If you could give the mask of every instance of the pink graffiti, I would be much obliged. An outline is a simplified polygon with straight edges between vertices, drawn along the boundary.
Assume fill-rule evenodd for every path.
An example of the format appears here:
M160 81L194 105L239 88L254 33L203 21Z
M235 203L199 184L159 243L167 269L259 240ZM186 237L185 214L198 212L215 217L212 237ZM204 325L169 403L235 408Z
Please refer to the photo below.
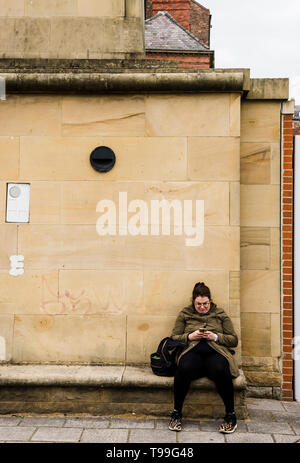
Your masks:
M115 295L110 291L100 297L96 297L96 299L100 299L98 305L99 310L96 311L92 309L92 303L86 289L81 289L77 295L76 295L67 289L62 290L60 295L59 293L56 294L51 288L44 274L42 277L42 293L41 310L46 314L53 314L53 310L50 309L51 305L54 305L55 309L55 313L60 314L81 313L79 314L103 313L118 314L123 312L126 308L126 304L120 301L119 295Z

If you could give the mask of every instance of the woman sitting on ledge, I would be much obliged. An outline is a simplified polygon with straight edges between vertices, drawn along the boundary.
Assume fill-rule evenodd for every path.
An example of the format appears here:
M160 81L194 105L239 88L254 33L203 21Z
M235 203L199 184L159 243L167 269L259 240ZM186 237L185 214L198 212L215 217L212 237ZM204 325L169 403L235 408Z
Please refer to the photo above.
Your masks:
M205 376L214 381L216 388L224 403L226 411L224 421L218 430L223 433L233 433L237 427L237 422L234 407L234 391L232 377L239 376L238 366L233 356L234 352L230 348L238 346L238 339L229 316L212 302L209 288L203 283L196 283L193 290L192 299L192 304L181 311L177 318L171 335L172 339L187 342L187 347L182 350L177 360L178 365L174 379L174 407L168 429L175 431L181 431L182 421L182 411L183 403L192 381Z

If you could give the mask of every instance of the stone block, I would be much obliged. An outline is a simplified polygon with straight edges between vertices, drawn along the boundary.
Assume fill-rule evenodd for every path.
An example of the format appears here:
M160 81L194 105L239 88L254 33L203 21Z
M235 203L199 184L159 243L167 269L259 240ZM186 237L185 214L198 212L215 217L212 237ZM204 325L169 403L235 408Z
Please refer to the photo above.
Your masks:
M275 144L271 144L271 184L274 184L279 185L281 180L281 168L280 164L281 162L280 147L280 143L273 143Z
M26 16L35 17L40 17L63 16L77 16L77 0L51 0L49 3L49 0L25 0L25 12Z
M62 106L62 132L63 136L110 136L122 137L126 136L145 137L145 97L142 95L97 95L95 96L64 96Z
M225 443L225 439L224 435L220 433L216 430L216 432L196 432L180 433L178 437L178 441L181 443L187 443L204 444L209 443L213 444L220 443Z
M168 316L137 316L129 315L127 318L127 340L126 361L129 363L148 363L151 353L156 351L158 345L161 339L170 335L174 325L176 317Z
M104 428L108 428L110 422L108 418L99 417L95 418L87 417L73 417L75 418L70 418L66 419L65 426L65 427L69 427L73 428L77 427L82 428L98 428L96 429Z
M261 227L241 227L241 269L245 270L252 269L261 269L263 270L271 268L270 255L271 250L270 248L271 244L270 229Z
M89 362L122 363L125 359L125 317L119 316L87 316L61 315L21 316L15 316L14 347L13 362L53 362L57 363L72 362L84 363Z
M280 357L281 353L281 323L280 318L281 318L279 313L277 314L272 313L271 316L271 351L272 357Z
M174 271L148 270L144 269L144 296L143 309L141 306L140 311L143 310L149 315L177 315L181 309L190 303L193 288L196 282L203 281L210 287L213 301L219 306L228 311L228 276L227 272L219 271L194 271L190 270Z
M0 179L9 182L17 181L19 172L19 137L0 137L0 162L1 166ZM4 202L1 197L1 202L4 206ZM2 197L2 190L1 195Z
M51 17L51 33L49 51L49 57L61 59L68 58L81 58L89 59L91 54L93 58L115 58L115 53L120 54L130 53L135 54L140 57L144 54L144 45L142 24L139 18L129 18L125 22L123 17L101 17L97 16L70 18L69 17Z
M61 130L61 112L60 97L48 95L10 95L5 101L1 102L0 109L0 136L40 136L52 136L59 135ZM35 138L26 141L34 145ZM25 174L28 178L32 179L30 172ZM48 159L45 166L49 170ZM41 154L42 146L38 153Z
M241 108L241 141L246 142L258 142L262 143L269 142L279 142L280 138L280 102L268 101L243 101Z
M116 315L129 314L137 314L143 311L143 272L140 270L118 270L59 270L59 291L58 295L60 310L58 313L73 314L112 314ZM51 306L49 308L49 313L51 313Z
M176 433L169 430L147 430L147 432L139 429L135 429L130 432L129 443L176 443Z
M239 139L230 137L195 137L197 136L188 138L188 178L192 180L209 181L238 181L240 174L240 162L239 158L240 146Z
M152 419L136 419L116 418L112 417L110 421L110 428L115 429L120 429L124 428L137 429L135 428L142 429L154 429L154 420Z
M227 443L274 443L273 439L271 434L249 433L233 433L235 434L230 434L226 435L226 439Z
M225 182L177 182L145 182L145 199L149 205L149 209L152 200L181 201L181 217L183 217L184 205L185 200L193 200L193 217L192 224L195 225L195 204L196 200L200 200L204 201L204 219L206 225L229 225L229 184ZM172 212L170 223L173 231L174 225L174 217ZM239 192L234 190L234 200L236 196L239 203Z
M234 271L238 271L240 267L240 253L239 248L240 232L239 227L220 227L206 227L205 230L204 246L196 247L187 247L185 252L186 256L186 266L190 269L196 268L222 270L226 269Z
M128 435L129 431L124 429L87 429L89 430L84 430L80 439L81 443L124 443L128 442Z
M241 95L239 94L230 94L229 112L230 122L230 136L239 137L240 137L241 125Z
M38 428L34 435L31 439L32 442L46 442L67 443L74 443L79 442L82 434L82 429L72 428L60 428L46 427Z
M127 193L127 203L126 210L132 201L137 200L145 200L145 187L143 182L96 181L82 182L62 182L62 198L61 221L66 224L96 224L97 220L100 216L100 212L96 211L98 202L102 200L109 200L114 202L116 207L116 223L119 223L120 193ZM128 212L128 221L134 213Z
M283 404L279 401L275 400L264 399L266 400L260 399L249 398L248 400L247 398L247 405L250 413L253 410L257 410L276 411L285 411Z
M16 426L18 427L16 427L8 426L10 427L6 427L2 426L4 427L0 427L0 440L2 440L8 442L19 441L28 442L34 433L36 429L35 427L26 427L28 428Z
M61 217L61 184L58 182L35 182L31 182L30 195L30 223L59 224Z
M273 270L280 270L280 253L281 249L280 244L280 229L278 228L271 228L270 231L270 238L271 240L270 245L271 243L270 250L270 268Z
M230 183L230 225L235 226L239 226L240 224L240 183L234 182L235 183Z
M298 443L300 442L300 435L296 436L292 435L294 436L283 434L273 434L273 435L275 442L279 444Z
M124 1L116 0L101 0L101 3L97 0L78 0L78 16L89 17L89 16L96 17L117 17L121 16L121 17L125 15L125 5Z
M43 54L47 53L49 49L49 45L51 30L51 26L49 18L34 18L25 16L25 17L15 19L15 36L14 51L19 54L20 57L34 58L33 57L39 58ZM32 113L37 114L32 109Z
M267 313L244 313L242 310L241 317L241 323L242 341L243 339L242 348L242 354L248 356L257 356L266 357L271 356L271 315ZM242 309L243 311L243 304Z
M241 185L241 226L256 227L279 227L280 215L280 189L278 185Z
M241 143L241 184L269 184L271 179L271 144L267 143Z
M21 139L21 148L20 175L24 178L29 178L33 180L51 180L55 181L64 180L94 180L99 182L127 180L139 181L144 180L167 181L186 180L187 161L186 156L186 144L184 138L138 138L134 137L128 138L121 137L117 138L69 137L60 138L42 137L26 138ZM116 163L112 170L104 174L95 171L90 165L90 154L97 146L109 146L116 154ZM48 162L51 158L51 169L49 169ZM157 165L161 165L158 172ZM163 157L164 162L160 163Z
M58 290L58 271L33 272L25 269L24 274L16 277L10 275L5 271L0 271L0 284L3 289L0 301L0 309L1 313L12 314L32 314L55 313L60 313L57 294Z
M260 371L262 372L256 371L245 371L245 375L247 380L247 384L250 386L256 386L273 387L280 386L281 384L281 374L278 372Z
M10 55L14 50L16 38L15 35L15 18L11 17L4 16L0 17L0 31L1 55L5 57L6 55ZM2 107L5 101L1 101L1 109ZM7 6L8 4L7 0L4 0L6 2ZM4 2L1 0L1 4ZM3 10L3 5L1 5ZM7 12L10 11L6 9Z
M49 417L23 417L19 426L25 427L29 426L42 427L46 426L47 427L58 427L62 428L64 425L66 420L65 418Z
M23 16L24 14L24 0L8 0L10 1L4 0L0 0L0 17L12 17Z
M278 423L274 422L266 423L268 422L260 423L251 423L251 422L247 424L249 432L249 433L256 432L262 434L275 434L273 433L282 434L293 434L293 432L289 424L287 423Z
M230 136L230 126L228 114L230 106L230 95L226 94L206 94L190 95L186 94L184 95L149 95L146 99L146 130L148 136L208 136L215 137Z
M17 225L15 224L4 223L0 225L0 269L6 269L8 274L11 266L10 259L9 261L11 255L17 255Z
M241 270L241 311L244 313L248 312L257 313L274 313L278 314L280 311L280 278L279 271L263 270Z

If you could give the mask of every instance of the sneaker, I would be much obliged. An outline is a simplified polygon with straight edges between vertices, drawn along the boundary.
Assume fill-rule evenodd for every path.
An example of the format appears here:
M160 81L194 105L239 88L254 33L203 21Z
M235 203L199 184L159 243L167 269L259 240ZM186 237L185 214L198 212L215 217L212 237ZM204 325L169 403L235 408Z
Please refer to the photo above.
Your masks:
M182 414L175 410L172 413L171 418L169 424L169 429L173 431L181 431L182 427Z
M219 432L224 433L232 433L236 430L237 426L237 422L235 413L234 412L232 413L227 413L224 418L224 422L221 425L219 429Z

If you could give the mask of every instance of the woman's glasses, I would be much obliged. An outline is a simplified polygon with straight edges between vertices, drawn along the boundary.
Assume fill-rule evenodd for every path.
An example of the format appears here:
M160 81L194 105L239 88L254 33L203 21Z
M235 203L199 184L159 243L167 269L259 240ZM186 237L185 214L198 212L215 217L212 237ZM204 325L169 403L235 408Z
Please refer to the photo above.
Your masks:
M207 308L209 306L210 302L208 300L207 302L201 303L196 302L196 305L201 308L203 306L205 308Z

